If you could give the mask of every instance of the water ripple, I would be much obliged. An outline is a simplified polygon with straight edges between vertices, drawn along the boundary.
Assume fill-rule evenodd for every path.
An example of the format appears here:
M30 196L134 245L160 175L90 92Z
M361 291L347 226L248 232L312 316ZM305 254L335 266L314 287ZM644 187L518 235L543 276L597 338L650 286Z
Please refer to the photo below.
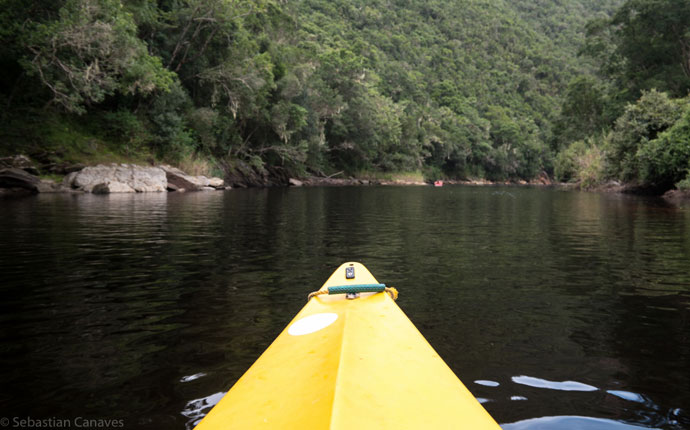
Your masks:
M214 406L221 400L226 393L224 392L218 392L202 398L192 400L187 403L181 414L188 419L186 426L189 430L193 429L210 410Z
M627 391L615 390L607 390L607 393L623 399L639 403L646 403L649 401L645 397L639 394Z
M501 384L495 381L485 380L475 380L474 382L479 385L481 385L489 387L496 387L500 385Z
M500 422L516 423L529 418L576 414L631 425L677 430L690 429L687 406L690 402L688 315L690 308L690 210L660 207L638 198L519 187L447 187L392 187L241 190L219 193L90 196L43 195L15 201L0 201L0 375L3 407L14 414L77 416L119 414L151 428L179 429L193 426L259 356L304 304L304 296L318 287L342 261L360 260L382 281L399 288L401 308L454 371Z
M550 416L524 420L513 423L501 424L502 430L627 430L648 429L651 427L643 427L607 419L577 416Z
M551 381L539 378L527 376L515 376L511 378L513 382L520 384L538 388L542 388L565 391L597 391L597 388L590 385L574 381L565 381L561 382Z

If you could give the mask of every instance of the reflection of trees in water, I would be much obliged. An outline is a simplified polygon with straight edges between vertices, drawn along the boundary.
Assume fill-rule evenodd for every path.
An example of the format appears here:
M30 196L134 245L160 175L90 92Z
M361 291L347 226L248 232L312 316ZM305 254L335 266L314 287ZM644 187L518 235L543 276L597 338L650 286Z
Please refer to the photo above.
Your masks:
M622 412L621 419L631 419L639 422L647 420L650 425L668 426L670 421L688 419L676 416L667 417L669 411L690 403L686 387L690 386L690 341L688 337L690 314L690 273L687 269L690 253L690 219L684 211L661 204L657 205L631 197L584 194L579 198L570 199L570 207L559 206L562 222L551 233L552 247L572 280L563 286L575 296L587 294L585 314L592 317L584 329L573 331L569 338L581 345L593 365L610 372L610 389L618 388L644 394L650 399L646 409L626 408L626 400L609 396L605 398L601 408L611 413Z
M638 390L643 393L659 406L656 411L661 416L652 416L662 424L670 410L690 404L690 394L687 389L690 385L690 339L688 335L690 331L690 287L684 293L668 292L667 294L646 296L641 294L620 296L619 322L613 332L617 353L630 369L625 381L632 391ZM684 421L685 425L690 425L690 411L686 410L677 419Z

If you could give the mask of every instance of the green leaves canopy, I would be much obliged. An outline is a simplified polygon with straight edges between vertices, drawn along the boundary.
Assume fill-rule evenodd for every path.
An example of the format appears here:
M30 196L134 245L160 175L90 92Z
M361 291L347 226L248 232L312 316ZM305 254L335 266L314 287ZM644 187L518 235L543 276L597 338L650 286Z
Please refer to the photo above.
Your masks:
M22 63L30 75L36 75L52 94L52 102L71 112L84 113L87 106L102 102L105 98L118 92L124 94L148 94L156 90L166 91L173 82L174 75L163 67L160 58L149 55L145 44L136 35L137 28L131 15L124 10L121 3L115 0L68 0L60 10L58 19L42 23L34 23L32 31L26 35L25 44L32 55L24 57Z

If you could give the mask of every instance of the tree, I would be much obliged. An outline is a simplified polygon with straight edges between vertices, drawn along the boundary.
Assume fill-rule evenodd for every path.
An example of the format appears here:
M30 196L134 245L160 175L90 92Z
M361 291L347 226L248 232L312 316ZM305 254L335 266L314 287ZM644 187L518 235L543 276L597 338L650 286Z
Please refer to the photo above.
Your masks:
M600 81L591 76L583 75L572 80L567 87L561 113L556 125L560 143L575 141L599 133L609 125L603 114L605 105L604 92Z
M640 177L643 182L653 185L662 189L668 189L686 177L690 168L690 100L686 99L686 105L682 117L666 130L660 133L657 138L652 140L638 150L637 156L640 163Z
M662 91L668 91L672 97L684 97L690 90L690 2L683 0L628 0L617 12L611 22L616 30L616 53L626 60L622 66L622 71L632 87L637 92L655 88Z
M137 37L135 24L131 15L124 11L119 0L68 0L59 11L59 19L45 23L36 23L33 30L27 37L26 44L32 55L24 58L23 64L29 74L38 76L41 83L50 90L53 102L70 112L84 113L88 105L101 102L108 96L119 92L125 94L147 94L157 90L168 90L175 76L163 67L160 58L149 55L146 45Z
M642 173L643 168L641 154L646 154L647 159L652 153L659 153L657 149L644 149L665 131L673 126L682 114L683 102L679 100L673 100L665 93L653 90L644 93L637 102L626 107L625 112L616 122L607 151L607 161L610 175L628 181L647 180L653 177Z

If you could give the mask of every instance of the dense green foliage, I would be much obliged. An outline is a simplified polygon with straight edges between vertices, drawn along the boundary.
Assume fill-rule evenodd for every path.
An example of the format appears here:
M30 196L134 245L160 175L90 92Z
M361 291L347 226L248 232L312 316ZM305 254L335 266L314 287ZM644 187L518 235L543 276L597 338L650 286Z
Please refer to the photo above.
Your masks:
M570 181L576 179L580 182L581 186L587 188L595 186L601 181L602 157L602 152L598 146L589 139L576 141L558 154L554 164L554 175L563 181Z
M559 124L564 124L560 137L562 142L575 142L560 155L564 168L555 172L563 180L573 179L583 180L584 173L566 162L581 146L579 140L587 137L600 152L598 180L613 179L634 183L659 191L663 191L683 182L690 168L690 136L687 119L690 104L690 2L677 0L627 0L610 19L593 20L588 25L588 37L582 51L584 55L594 59L598 65L598 76L584 75L575 79L569 86L578 90L567 93Z
M113 143L125 153L147 153L173 162L192 157L211 159L227 170L236 169L267 175L303 174L307 172L424 171L428 177L532 178L544 171L554 171L564 179L578 179L582 163L573 160L600 154L602 161L584 163L590 171L604 165L610 175L658 183L682 180L684 148L675 141L686 135L681 103L669 99L685 96L690 85L690 33L687 1L665 0L594 1L412 0L300 0L286 3L272 0L89 0L31 1L3 0L0 10L0 102L4 106L2 133L5 146L14 151L24 145L50 147L55 131L35 124L67 123ZM640 110L662 122L646 131L637 118ZM612 133L605 151L596 138ZM626 108L646 91L659 90L645 93L649 99ZM589 142L569 149L570 142Z
M643 174L649 170L650 157L657 151L650 149L661 133L673 126L680 116L680 104L676 101L670 99L666 93L661 93L654 90L648 93L644 93L637 103L628 105L623 115L617 119L610 137L609 150L607 154L609 165L614 176L619 177L627 181L645 178L650 175Z

